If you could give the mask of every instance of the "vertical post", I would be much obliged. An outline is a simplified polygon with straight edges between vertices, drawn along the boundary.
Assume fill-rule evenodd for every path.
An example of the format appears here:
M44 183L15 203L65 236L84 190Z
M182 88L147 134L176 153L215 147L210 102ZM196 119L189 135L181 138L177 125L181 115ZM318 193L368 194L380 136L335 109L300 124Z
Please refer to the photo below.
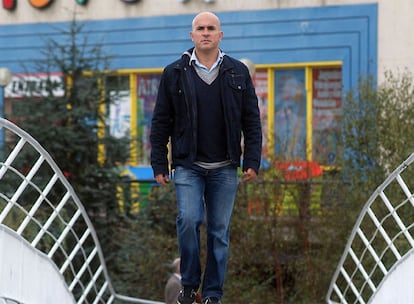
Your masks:
M0 117L4 118L5 114L4 112L5 106L5 87L11 82L12 78L12 74L10 70L8 68L0 67ZM0 129L0 137L1 153L3 153L5 144L4 141L5 141L4 130L3 128L1 131Z
M4 90L5 92L5 88L2 86L0 86L0 117L4 118L4 108L5 100L4 102L5 97Z

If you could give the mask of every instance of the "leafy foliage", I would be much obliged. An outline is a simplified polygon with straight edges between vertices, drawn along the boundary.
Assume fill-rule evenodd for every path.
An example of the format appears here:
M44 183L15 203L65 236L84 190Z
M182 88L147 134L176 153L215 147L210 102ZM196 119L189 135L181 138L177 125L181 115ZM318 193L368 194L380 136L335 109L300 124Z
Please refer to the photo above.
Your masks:
M61 30L62 41L50 39L46 41L46 47L41 57L34 62L35 70L34 77L41 77L37 86L32 85L30 78L22 78L23 86L26 90L24 99L13 100L13 111L9 119L13 120L35 138L51 155L66 176L83 203L97 230L105 252L110 252L112 239L117 232L111 226L118 221L116 209L116 186L122 184L118 166L126 162L128 155L129 140L125 138L118 139L110 135L106 117L111 101L109 93L118 89L107 84L108 76L106 72L109 67L109 56L105 56L101 44L90 44L84 31L83 25L73 21L68 30ZM62 75L62 82L54 81L56 75Z
M387 174L403 161L412 149L409 130L413 127L413 85L411 76L405 73L397 76L387 72L385 83L377 88L372 78L362 79L355 91L348 92L344 109L342 144L345 151L341 166L335 170L325 171L321 178L292 182L285 181L274 166L263 172L258 180L251 184L241 184L236 200L232 223L230 253L225 288L225 301L231 303L323 303L334 271L353 225L367 199ZM140 230L131 230L135 243L145 243L146 252L138 251L134 254L134 261L143 266L135 277L136 294L150 298L162 299L163 286L168 272L165 263L172 260L177 254L174 223L175 215L175 198L172 184L166 188L156 189L145 212L138 215L137 220ZM158 268L152 259L159 261Z

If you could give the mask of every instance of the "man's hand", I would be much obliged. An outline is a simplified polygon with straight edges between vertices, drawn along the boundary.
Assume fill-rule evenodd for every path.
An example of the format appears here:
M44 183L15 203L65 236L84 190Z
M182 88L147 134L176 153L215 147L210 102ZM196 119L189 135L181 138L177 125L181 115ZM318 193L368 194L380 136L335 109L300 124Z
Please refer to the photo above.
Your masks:
M168 183L169 183L170 180L168 174L159 174L155 176L156 180L156 182L162 186L164 186Z
M255 179L257 176L256 172L252 168L248 168L247 170L243 172L243 174L242 181L245 182L249 182Z

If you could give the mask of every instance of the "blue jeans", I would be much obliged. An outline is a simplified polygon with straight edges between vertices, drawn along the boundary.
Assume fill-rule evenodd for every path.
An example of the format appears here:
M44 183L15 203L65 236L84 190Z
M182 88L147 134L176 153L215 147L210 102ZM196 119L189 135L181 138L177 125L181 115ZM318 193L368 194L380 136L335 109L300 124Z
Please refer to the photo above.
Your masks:
M229 243L230 224L238 182L237 168L229 166L208 170L195 165L191 168L177 167L174 174L174 180L176 191L178 208L177 225L177 232L181 261L182 285L197 288L201 282L200 241L200 228L206 212L207 245L206 262L202 287L202 298L213 297L221 299L222 295L228 255Z

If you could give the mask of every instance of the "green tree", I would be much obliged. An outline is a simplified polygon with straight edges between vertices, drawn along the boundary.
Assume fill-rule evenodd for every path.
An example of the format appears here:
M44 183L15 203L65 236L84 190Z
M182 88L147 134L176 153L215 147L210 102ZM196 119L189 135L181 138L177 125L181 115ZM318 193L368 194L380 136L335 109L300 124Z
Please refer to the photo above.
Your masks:
M107 116L111 102L111 96L120 89L115 77L111 77L109 71L111 57L105 54L102 44L89 41L89 36L82 25L75 20L69 23L69 27L60 30L59 40L52 38L45 39L45 47L38 59L34 61L34 68L30 68L30 73L44 73L47 77L40 78L34 82L23 77L26 98L13 102L13 112L9 118L13 120L30 134L49 152L66 176L84 205L98 233L100 241L105 253L113 252L113 238L117 233L115 224L120 222L117 212L116 186L123 184L117 168L127 161L129 150L129 141L127 137L119 139L110 136ZM60 75L63 81L56 81L55 75Z
M412 74L406 70L402 72L394 73L390 71L385 72L383 82L377 86L371 77L361 79L358 87L347 94L344 113L343 143L345 154L343 169L344 178L351 184L352 191L348 194L354 198L350 201L360 201L364 203L379 184L404 160L413 152L414 148L411 131L414 126L414 83Z

